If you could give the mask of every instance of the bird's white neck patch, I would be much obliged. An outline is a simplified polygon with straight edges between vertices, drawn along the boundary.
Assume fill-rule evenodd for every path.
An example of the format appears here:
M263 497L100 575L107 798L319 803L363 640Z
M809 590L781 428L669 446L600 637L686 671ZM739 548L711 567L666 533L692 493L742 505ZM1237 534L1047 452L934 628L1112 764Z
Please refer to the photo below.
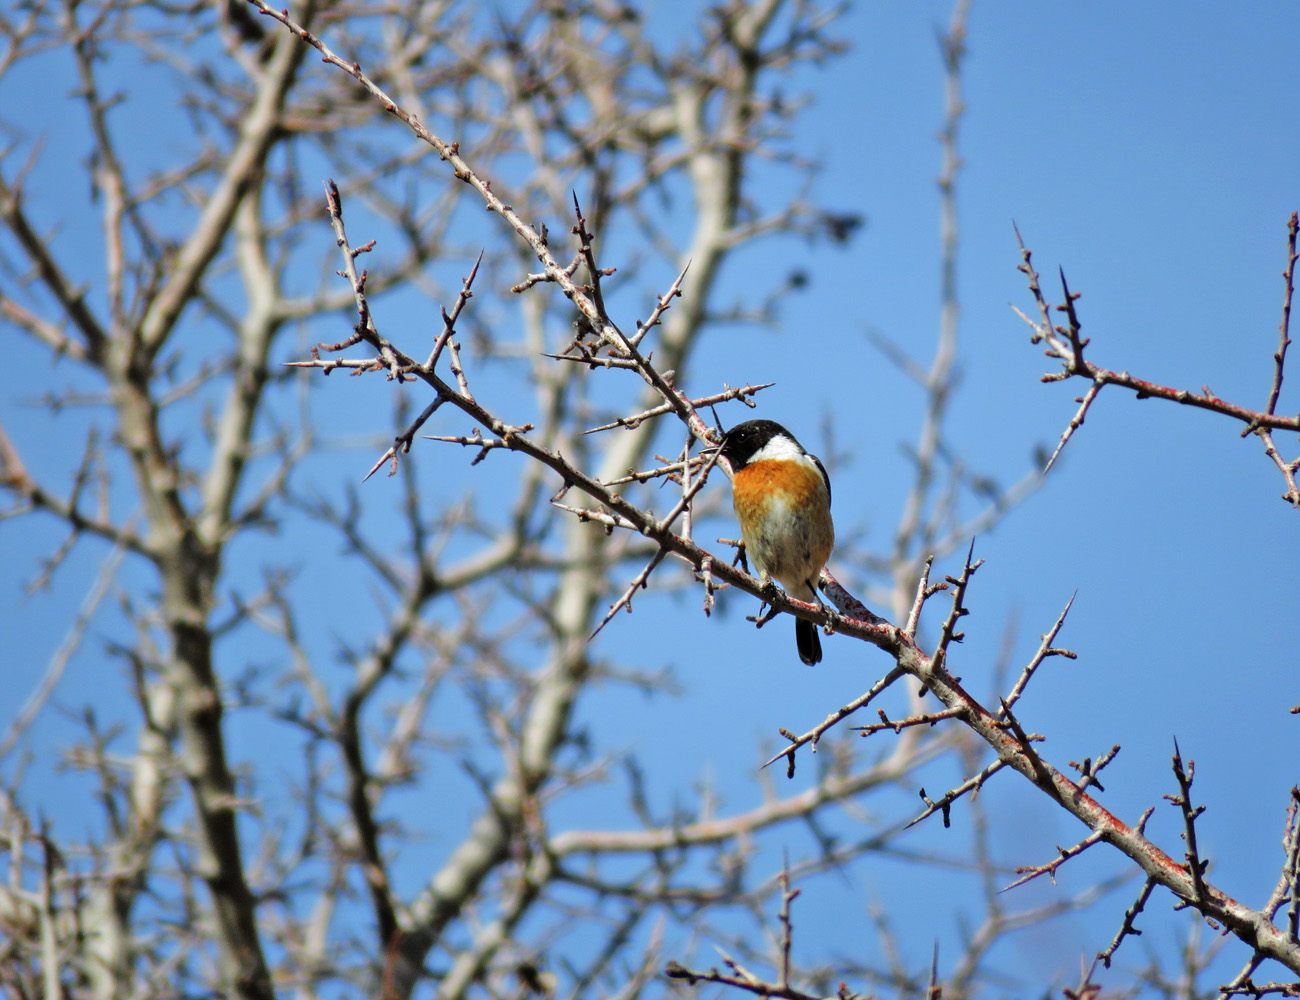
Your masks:
M777 435L772 438L749 459L750 463L768 460L801 460L805 454L802 448L790 437L783 435Z

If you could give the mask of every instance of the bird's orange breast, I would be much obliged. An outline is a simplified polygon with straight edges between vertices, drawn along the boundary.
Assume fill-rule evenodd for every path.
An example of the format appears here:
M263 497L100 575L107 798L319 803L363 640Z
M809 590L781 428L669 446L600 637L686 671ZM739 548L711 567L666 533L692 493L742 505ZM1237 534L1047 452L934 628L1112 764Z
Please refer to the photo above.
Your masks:
M784 460L765 460L746 465L734 475L732 485L734 506L742 523L764 517L772 501L778 498L793 510L818 509L828 504L825 484L817 468L799 462Z

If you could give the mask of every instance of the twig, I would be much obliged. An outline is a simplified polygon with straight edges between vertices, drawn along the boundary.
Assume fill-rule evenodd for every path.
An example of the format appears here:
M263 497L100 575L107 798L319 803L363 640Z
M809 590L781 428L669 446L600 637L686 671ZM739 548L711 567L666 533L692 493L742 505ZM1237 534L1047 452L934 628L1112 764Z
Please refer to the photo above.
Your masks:
M1106 968L1110 968L1113 956L1126 936L1139 936L1143 933L1136 928L1134 921L1143 910L1156 884L1155 879L1148 876L1134 903L1125 912L1123 924L1108 946L1096 955Z
M1274 374L1265 411L1268 415L1275 413L1283 382L1286 353L1291 342L1289 336L1289 325L1294 284L1295 267L1297 259L1297 245L1298 213L1293 211L1288 224L1287 267L1283 273L1284 281L1284 294L1281 319L1279 327L1279 347L1274 356Z
M1071 597L1053 625L1041 638L1040 646L1023 670L1009 694L1004 700L1004 705L1013 706L1019 700L1036 670L1049 656L1060 656L1070 659L1077 659L1077 653L1064 649L1054 648L1052 645L1060 631L1077 595L1077 590Z
M363 478L362 483L366 481L387 462L391 462L389 477L395 475L398 468L398 455L408 453L415 434L440 406L447 402L446 397L438 394L406 429L403 433L397 436L387 450L374 464Z
M835 606L843 617L834 618L832 622L838 629L846 619L874 626L890 626L887 620L873 612L840 584L827 567L823 568L817 582L818 587Z
M946 577L946 581L954 587L950 611L943 624L938 644L931 658L932 665L939 669L946 669L946 658L949 645L953 642L960 642L964 640L964 633L956 631L956 625L960 618L970 614L964 603L964 597L971 578L983 563L983 559L972 562L974 542L972 538L961 574L958 578Z
M915 639L919 625L919 619L924 604L934 594L947 589L947 583L943 582L931 587L929 583L929 578L935 557L931 555L925 559L923 568L917 583L915 596L903 632L910 638Z
M1070 765L1074 767L1081 773L1083 780L1078 783L1078 794L1083 794L1089 786L1094 786L1101 791L1106 791L1096 776L1115 758L1121 748L1119 744L1114 744L1112 748L1094 761L1092 758L1085 758L1080 764L1070 760Z
M1268 901L1262 908L1262 912L1271 921L1283 906L1290 901L1287 919L1287 930L1293 939L1300 941L1300 787L1294 786L1291 790L1291 800L1286 811L1282 841L1284 859L1280 876Z
M789 906L800 893L800 889L791 889L790 884L788 856L783 861L783 867L780 877L781 905L778 917L781 929L780 936L781 957L778 984L781 989L788 989L790 985L791 959L793 929Z
M698 573L698 579L704 584L705 596L702 608L706 617L710 616L715 605L716 586L712 574L712 567L713 561L710 557L703 561Z
M1044 874L1050 874L1053 885L1057 883L1055 875L1058 868L1068 860L1077 856L1102 840L1101 831L1095 831L1078 843L1068 848L1058 847L1059 856L1044 865L1025 867L1016 867L1015 872L1023 876L1004 887L1000 892L1005 892L1024 884Z
M585 508L580 508L565 504L553 499L552 505L576 516L580 522L594 522L603 524L610 528L616 528L636 530L636 524L628 519L607 512Z
M1201 904L1206 900L1206 888L1202 876L1208 865L1208 861L1201 861L1197 845L1195 822L1204 811L1206 806L1192 807L1190 791L1194 778L1194 761L1189 761L1185 769L1176 738L1174 742L1175 749L1172 761L1173 770L1179 786L1179 795L1164 797L1180 808L1184 823L1183 837L1187 845L1186 859L1194 890L1192 903Z
M881 722L863 726L849 727L864 737L886 730L892 730L896 735L904 729L922 726L932 726L947 719L960 717L961 709L947 709L932 713L923 713L900 720L890 720L883 708L877 710Z
M1297 470L1300 470L1300 458L1288 462L1281 455L1274 443L1271 430L1267 429L1257 429L1256 433L1263 443L1266 455L1276 464L1279 470L1283 474L1287 487L1287 492L1283 494L1283 499L1296 506L1300 506L1300 485L1296 478Z
M585 430L583 434L592 434L618 428L634 429L640 426L645 420L673 412L672 404L664 403L628 417L620 417L611 422ZM764 383L756 385L747 384L738 388L727 387L723 392L690 401L691 406L697 409L701 409L736 399L740 399L757 394L761 390L772 387L776 383Z
M469 274L462 281L462 286L456 302L451 311L442 308L443 329L437 338L423 367L430 371L434 370L444 348L450 347L452 358L451 368L463 396L473 400L460 362L458 348L454 342L455 324L464 308L473 294L472 287L483 258L481 250ZM447 399L446 395L439 393L435 398L407 428L395 438L393 443L375 463L363 478L363 482L369 479L385 462L391 462L389 476L395 475L397 468L398 454L407 454L417 432ZM340 217L338 231L341 246L345 246L345 237L342 232ZM333 205L330 218L334 217Z
M1277 982L1271 982L1260 985L1255 984L1247 977L1238 986L1226 986L1220 988L1220 995L1226 996L1235 995L1245 995L1255 997L1274 995L1285 997L1300 997L1300 982L1281 983Z
M1292 787L1292 803L1290 809L1290 834L1291 842L1286 865L1286 873L1289 877L1290 904L1287 921L1287 930L1291 940L1300 943L1300 816L1297 808L1300 804L1300 789Z
M639 345L641 341L651 329L660 324L663 316L670 307L672 299L681 295L681 289L682 283L690 266L689 259L668 290L661 296L657 298L656 306L645 322L637 324L637 331L631 339L631 343L635 346Z
M800 736L795 736L782 729L782 735L789 740L791 745L765 762L761 768L766 768L784 757L789 760L788 772L792 775L795 761L795 750L806 744L811 744L812 751L816 752L817 745L824 733L844 719L867 705L906 673L900 667L895 667L879 680L865 693L829 715L817 726Z
M481 449L478 455L472 460L471 465L476 465L483 461L489 452L496 449L513 449L508 434L522 434L533 429L533 425L526 424L519 427L511 428L506 435L495 438L484 438L477 427L469 436L443 435L424 435L424 439L449 443L454 443L469 447L477 447Z
M453 339L455 332L455 325L469 299L473 296L472 288L485 252L481 250L470 272L462 281L462 286L455 304L450 313L444 307L440 310L443 321L443 329L437 337L424 367L431 370L435 367L442 351ZM468 386L462 386L462 391L469 396Z
M1075 303L1081 293L1071 293L1062 267L1058 269L1064 299L1063 304L1056 307L1057 311L1066 313L1068 322L1065 331L1070 343L1070 350L1068 359L1071 372L1075 374L1084 374L1087 370L1083 356L1084 347L1091 341L1080 336L1081 323L1078 317ZM1060 328L1054 328L1059 332Z
M647 589L649 577L666 555L666 551L661 548L655 552L649 561L636 576L616 602L612 604L604 617L588 637L589 642L594 639L613 618L619 610L625 608L630 613L632 609L631 600L638 589Z
M1016 740L1017 751L1028 763L1040 783L1050 779L1051 770L1046 763L1031 746L1032 742L1041 741L1044 737L1027 734L1005 700L1001 700L1001 708L998 715L1005 720L1006 727L1010 729ZM1080 798L1076 785L1070 792L1076 799Z
M327 203L331 224L344 260L344 269L341 273L347 278L352 286L358 315L353 337L338 344L329 345L327 349L331 351L343 350L364 340L379 349L382 362L389 372L389 379L402 382L408 378L391 346L378 337L372 318L365 290L367 272L356 270L356 257L373 249L374 240L359 247L352 247L348 240L342 213L341 194L335 181L331 179L326 182Z
M1255 989L1252 979L1254 973L1262 963L1262 959L1257 955L1252 955L1238 975L1230 982L1219 988L1219 996L1224 997L1236 995L1240 993L1255 994Z
M670 979L683 980L692 986L702 982L735 987L763 998L774 997L780 1000L820 1000L816 996L788 987L783 987L778 984L764 982L724 955L725 962L738 972L731 975L720 972L716 967L705 971L691 969L672 960L664 967L664 975Z
M1096 399L1105 383L1098 381L1094 381L1085 394L1077 399L1080 406L1062 434L1053 452L1044 466L1042 472L1044 476L1050 471L1065 446L1077 429L1083 425L1088 411L1092 404Z
M694 456L683 462L673 462L659 455L654 455L656 459L664 463L654 468L636 472L629 472L626 476L602 481L607 487L637 483L643 483L659 478L665 478L674 483L680 482L685 471L704 465L709 459L703 455Z
M912 827L937 812L942 812L944 828L950 827L950 808L952 803L965 794L976 791L994 774L1008 764L999 758L988 765L978 773L946 793L938 800L932 800L926 795L924 787L919 790L919 794L926 807L924 811L906 824L905 829Z

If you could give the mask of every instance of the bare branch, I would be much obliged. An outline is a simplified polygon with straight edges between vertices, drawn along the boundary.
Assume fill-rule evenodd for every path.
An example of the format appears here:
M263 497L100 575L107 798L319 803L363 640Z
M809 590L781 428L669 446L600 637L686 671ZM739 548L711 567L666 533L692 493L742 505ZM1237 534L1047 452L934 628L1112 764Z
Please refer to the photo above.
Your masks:
M1051 467L1088 412L1103 387L1114 384L1133 391L1138 399L1154 398L1211 411L1243 423L1242 437L1253 432L1262 439L1267 456L1276 464L1286 480L1287 490L1283 498L1300 509L1300 488L1295 477L1300 461L1288 462L1278 453L1271 434L1276 431L1300 432L1300 414L1285 417L1276 412L1289 340L1289 321L1296 255L1296 233L1294 221L1288 223L1288 260L1284 275L1284 295L1279 347L1274 354L1274 371L1266 408L1258 411L1220 399L1204 386L1199 394L1138 378L1128 373L1104 368L1084 358L1084 347L1090 342L1081 336L1076 303L1080 293L1071 292L1061 271L1064 302L1054 308L1068 316L1065 327L1052 323L1052 309L1042 290L1030 253L1016 229L1022 262L1018 267L1025 275L1040 318L1037 322L1015 310L1032 329L1031 343L1046 343L1046 355L1060 362L1060 370L1041 377L1047 383L1078 376L1090 380L1089 390L1077 401L1081 404L1061 437L1044 471Z

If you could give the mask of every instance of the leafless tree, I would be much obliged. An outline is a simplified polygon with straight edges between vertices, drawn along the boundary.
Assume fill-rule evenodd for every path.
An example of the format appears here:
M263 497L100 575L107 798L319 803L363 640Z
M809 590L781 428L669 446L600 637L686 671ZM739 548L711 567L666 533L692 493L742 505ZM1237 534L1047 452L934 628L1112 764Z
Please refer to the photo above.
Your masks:
M0 467L9 523L61 527L31 586L64 586L94 559L82 606L0 747L7 882L0 894L0 980L15 996L616 995L697 991L704 981L787 998L886 989L904 995L981 993L993 944L1014 928L1090 903L1109 885L1018 912L996 890L1017 877L992 861L974 793L996 772L1016 773L1090 828L1081 843L1020 874L1031 879L1101 842L1125 853L1147 877L1108 958L1158 887L1238 936L1250 957L1237 988L1268 958L1300 974L1294 809L1287 823L1288 859L1274 899L1257 911L1223 895L1198 867L1191 769L1175 762L1189 855L1180 863L1093 799L1105 753L1068 777L1040 753L1014 708L1039 666L1056 655L1065 612L991 710L947 670L976 560L946 581L931 580L932 560L960 552L1036 484L1038 469L1007 490L990 490L946 449L958 334L956 201L965 3L942 40L948 99L943 142L942 323L928 367L884 341L880 346L927 394L911 494L887 552L844 557L878 616L827 572L821 583L835 610L769 592L700 527L726 508L713 416L755 404L741 356L730 383L703 384L691 366L703 340L729 323L771 323L800 277L729 307L723 271L755 247L851 238L860 220L816 205L812 169L790 142L789 74L840 52L833 11L782 0L731 3L701 14L703 31L677 48L656 45L631 6L542 2L504 15L449 3L348 6L31 4L4 14L3 72L12 80L54 52L75 66L99 244L91 264L58 233L38 147L0 163L4 323L44 353L36 420L0 431ZM636 667L633 601L667 598L711 612L727 587L885 650L894 664L861 696L778 748L752 808L705 793L658 794L635 753L592 740L586 711L616 689L671 695L675 679ZM945 968L822 957L814 967L791 960L799 886L899 849L903 830L962 801L977 820L964 851L911 862L960 865L982 878L984 920ZM94 662L104 691L65 694L81 733L62 759L85 793L80 813L49 819L51 766L29 747L73 661ZM908 815L858 825L851 839L824 830L945 757L970 777ZM830 730L894 687L909 710L859 730L894 742L870 760L848 741L823 744L811 785L780 784ZM1070 297L1059 332L1025 254L1043 338L1070 374L1116 383L1086 362ZM804 184L803 195L777 200L756 178L775 169ZM805 852L772 865L794 827L813 831ZM162 143L144 141L157 121L187 124ZM1277 430L1276 399L1250 430Z

